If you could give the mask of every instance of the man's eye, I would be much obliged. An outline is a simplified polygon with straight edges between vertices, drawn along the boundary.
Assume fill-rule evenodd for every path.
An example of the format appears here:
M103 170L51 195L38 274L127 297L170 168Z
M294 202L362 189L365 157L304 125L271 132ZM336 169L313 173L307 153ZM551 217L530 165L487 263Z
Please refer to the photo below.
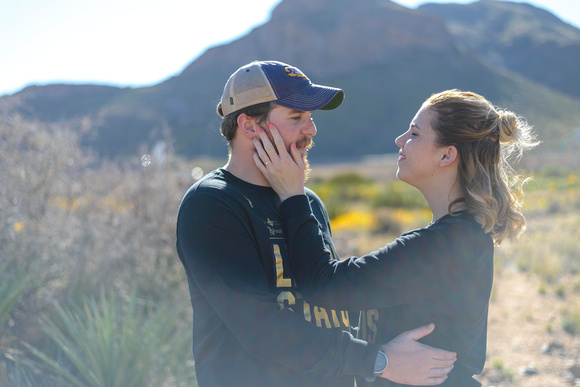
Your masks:
M413 131L412 133L411 131L411 136L416 136L417 134L417 133Z

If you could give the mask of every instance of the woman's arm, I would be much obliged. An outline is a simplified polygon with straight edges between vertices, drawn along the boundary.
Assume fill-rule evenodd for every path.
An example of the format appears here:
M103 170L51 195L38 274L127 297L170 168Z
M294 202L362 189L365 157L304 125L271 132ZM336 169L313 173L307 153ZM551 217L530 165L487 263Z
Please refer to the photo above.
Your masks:
M312 284L316 282L318 272L302 269L300 262L308 265L308 258L319 254L321 271L331 275L326 278L332 278L331 253L325 249L325 243L320 232L318 222L312 213L308 199L304 194L304 165L300 154L292 144L291 149L292 157L287 152L282 139L275 128L271 125L270 130L275 141L277 150L273 146L264 131L259 132L261 141L255 140L256 152L253 156L257 166L280 197L284 207L292 214L292 201L302 202L304 213L297 212L294 224L290 219L287 223L296 225L296 233L291 232L288 239L291 262L295 256L302 258L297 265L292 265L293 271L302 291L302 284ZM452 368L457 354L421 344L415 341L432 331L433 326L407 331L382 347L388 353L392 364L381 377L402 383L429 385L439 384L446 379L446 375ZM315 295L309 290L306 298L319 296L323 304L326 297L336 305L357 305L360 301L350 298L351 294L348 290L344 298L341 294L333 295L333 284L326 286L330 282L325 281L326 285L314 288ZM369 295L363 286L355 295L365 302ZM293 248L307 250L312 242L316 248L306 254L294 253ZM309 242L300 245L300 232L305 233ZM424 366L430 362L436 362L438 366ZM308 226L305 230L301 227L303 220ZM430 369L429 375L423 375L426 369ZM424 360L425 364L418 364L420 358ZM351 309L362 309L363 307L355 306Z
M406 234L381 249L359 258L353 257L341 262L333 261L330 253L325 247L316 219L312 214L303 186L304 166L300 153L294 147L290 147L291 155L287 152L283 141L276 128L270 125L270 131L275 142L274 146L264 131L259 131L260 141L254 140L257 152L254 157L257 166L283 201L281 205L292 268L302 292L308 300L321 306L353 310L385 307L421 301L460 291L469 284L473 277L469 259L474 254L457 254L470 250L463 247L469 240L468 236L459 234L459 238L448 238L458 234L433 227Z
M301 195L290 198L281 204L281 210L284 221L289 252L293 272L306 299L321 306L348 309L370 309L412 303L459 292L475 280L470 257L458 253L466 251L473 251L478 246L469 246L471 240L469 230L461 230L465 222L452 221L450 225L421 229L404 235L380 249L359 258L354 257L341 261L332 260L330 252L325 248L316 220L313 216L306 196Z

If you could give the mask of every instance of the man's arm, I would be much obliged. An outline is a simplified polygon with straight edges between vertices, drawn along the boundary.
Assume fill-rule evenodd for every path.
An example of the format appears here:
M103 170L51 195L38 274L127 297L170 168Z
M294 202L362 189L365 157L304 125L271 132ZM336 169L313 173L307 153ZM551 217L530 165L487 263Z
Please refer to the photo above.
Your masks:
M383 352L387 355L388 361L387 367L380 377L402 384L417 385L436 385L440 384L447 379L447 375L453 368L453 364L457 358L455 353L435 348L429 346L418 342L419 339L431 333L435 327L433 323L401 334L386 344L382 346Z

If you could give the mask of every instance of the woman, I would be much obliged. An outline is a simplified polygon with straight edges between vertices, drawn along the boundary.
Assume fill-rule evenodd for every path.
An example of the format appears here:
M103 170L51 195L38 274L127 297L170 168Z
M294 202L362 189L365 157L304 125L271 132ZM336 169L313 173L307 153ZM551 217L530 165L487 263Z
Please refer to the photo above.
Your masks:
M512 156L521 156L523 150L537 145L527 123L510 111L497 109L483 97L471 92L449 90L431 96L425 101L412 121L408 130L396 139L396 144L400 147L397 178L419 189L427 201L433 216L432 222L423 228L407 232L381 249L359 258L354 257L343 261L333 261L322 243L303 188L304 167L299 153L291 146L291 156L285 150L275 128L270 127L275 147L262 130L260 134L261 143L255 141L257 152L254 158L258 167L282 199L280 208L285 224L293 272L305 298L322 306L361 311L361 338L379 343L388 341L406 329L434 322L436 327L435 332L421 340L425 344L457 352L457 362L443 386L480 386L472 376L481 372L485 363L488 306L493 276L493 246L506 238L515 238L524 230L525 220L521 212L521 201L515 192L521 188L520 180L514 177L508 161ZM399 384L385 380L377 380L378 385L395 386Z

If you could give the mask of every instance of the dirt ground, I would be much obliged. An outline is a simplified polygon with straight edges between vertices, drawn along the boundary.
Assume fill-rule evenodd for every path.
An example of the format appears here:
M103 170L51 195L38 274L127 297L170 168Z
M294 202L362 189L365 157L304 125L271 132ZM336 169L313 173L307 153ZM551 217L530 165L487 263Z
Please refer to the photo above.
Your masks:
M567 294L562 298L548 288L544 295L539 290L542 285L539 278L510 268L506 268L496 274L489 316L488 345L486 366L480 380L484 386L512 386L541 387L580 386L580 337L565 332L562 326L563 312L573 305L578 306L578 293Z

